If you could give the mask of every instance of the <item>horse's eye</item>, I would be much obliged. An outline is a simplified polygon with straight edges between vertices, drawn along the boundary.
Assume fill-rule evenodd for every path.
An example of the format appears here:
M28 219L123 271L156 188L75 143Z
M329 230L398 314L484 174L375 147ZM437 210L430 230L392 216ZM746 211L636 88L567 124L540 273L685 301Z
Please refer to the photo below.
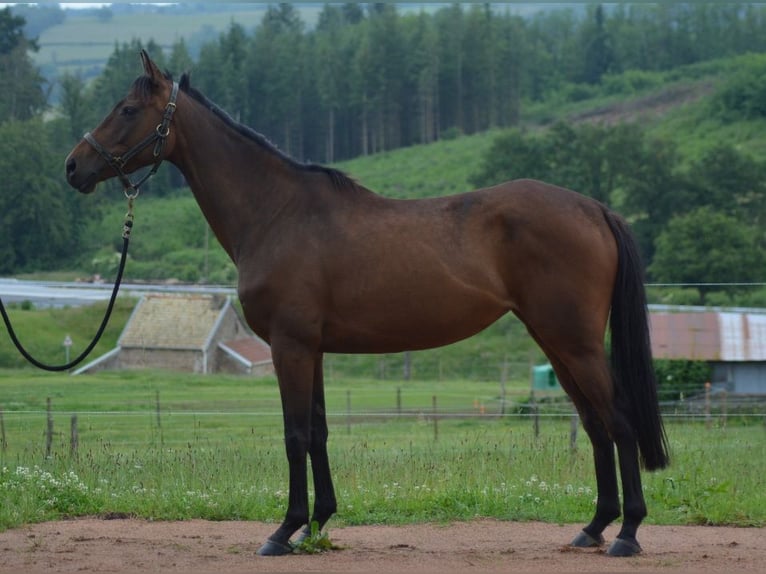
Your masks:
M137 113L138 109L134 106L126 105L121 109L120 114L123 116L130 117L134 116Z

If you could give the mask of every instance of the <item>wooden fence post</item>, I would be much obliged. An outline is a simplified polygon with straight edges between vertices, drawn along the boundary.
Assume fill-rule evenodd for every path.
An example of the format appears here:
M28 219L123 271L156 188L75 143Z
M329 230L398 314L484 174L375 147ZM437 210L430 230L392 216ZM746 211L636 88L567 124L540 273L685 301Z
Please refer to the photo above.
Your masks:
M78 454L79 438L78 426L77 419L77 414L72 414L70 422L70 455L76 458Z
M47 397L46 401L47 421L45 455L48 459L51 455L52 444L53 438L53 432L54 426L51 407L51 398Z
M401 387L397 387L396 394L396 407L397 415L401 416L402 412L401 389Z
M433 394L432 399L433 422L434 430L434 441L438 440L438 421L437 396Z
M410 351L405 351L403 358L403 379L408 381L411 377L412 365L412 359Z
M503 415L505 414L506 404L506 384L508 376L508 359L506 354L504 357L501 369L501 376L500 380L501 394L500 402L501 406L500 410L500 414Z
M347 434L351 434L351 390L346 390L346 420Z
M576 452L577 446L576 446L578 430L579 422L579 416L576 412L572 414L570 421L570 450L572 453Z
M3 411L4 409L0 408L0 447L4 453L7 448L7 444L5 428L4 424Z
M712 425L711 410L711 383L706 381L705 386L705 420L706 428L710 429Z
M164 446L164 435L162 429L161 416L160 395L159 390L156 390L155 397L155 401L156 423L160 438L160 442L161 446Z

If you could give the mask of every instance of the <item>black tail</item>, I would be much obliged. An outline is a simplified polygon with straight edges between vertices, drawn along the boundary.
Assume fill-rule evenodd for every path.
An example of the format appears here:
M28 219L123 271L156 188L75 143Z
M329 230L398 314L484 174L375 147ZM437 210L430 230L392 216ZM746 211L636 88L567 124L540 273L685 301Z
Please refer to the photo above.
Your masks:
M605 210L605 216L618 245L618 266L613 293L610 319L611 341L611 362L617 400L625 405L637 438L642 464L648 471L666 467L669 462L667 439L659 410L656 379L652 359L646 297L643 280L642 265L635 240L624 220L612 212Z

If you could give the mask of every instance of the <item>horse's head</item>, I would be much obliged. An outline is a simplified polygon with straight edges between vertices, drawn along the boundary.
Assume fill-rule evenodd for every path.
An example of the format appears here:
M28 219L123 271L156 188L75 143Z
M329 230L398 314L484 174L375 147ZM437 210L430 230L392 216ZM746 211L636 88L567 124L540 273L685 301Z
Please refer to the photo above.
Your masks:
M126 175L142 167L154 164L155 168L173 150L174 136L170 128L179 86L164 76L146 52L142 50L141 55L144 71L144 75L137 78L127 96L116 104L112 110L92 132L87 133L66 158L65 163L67 182L82 193L91 193L98 182L117 176L126 188L135 190L146 178L137 184L132 184Z

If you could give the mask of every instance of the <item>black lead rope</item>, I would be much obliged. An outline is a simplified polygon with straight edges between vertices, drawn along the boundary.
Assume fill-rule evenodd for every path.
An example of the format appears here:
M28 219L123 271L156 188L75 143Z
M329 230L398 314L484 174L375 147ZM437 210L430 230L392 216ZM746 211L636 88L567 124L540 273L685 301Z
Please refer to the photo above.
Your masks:
M12 341L23 357L34 366L47 371L56 372L67 371L79 364L91 353L101 338L111 316L123 275L127 256L130 237L133 225L133 201L137 194L131 195L126 194L128 198L128 212L123 227L123 247L119 266L113 290L102 322L94 338L85 350L73 360L63 365L50 365L43 363L32 356L24 347L19 340L14 330L4 305L0 298L0 312Z

